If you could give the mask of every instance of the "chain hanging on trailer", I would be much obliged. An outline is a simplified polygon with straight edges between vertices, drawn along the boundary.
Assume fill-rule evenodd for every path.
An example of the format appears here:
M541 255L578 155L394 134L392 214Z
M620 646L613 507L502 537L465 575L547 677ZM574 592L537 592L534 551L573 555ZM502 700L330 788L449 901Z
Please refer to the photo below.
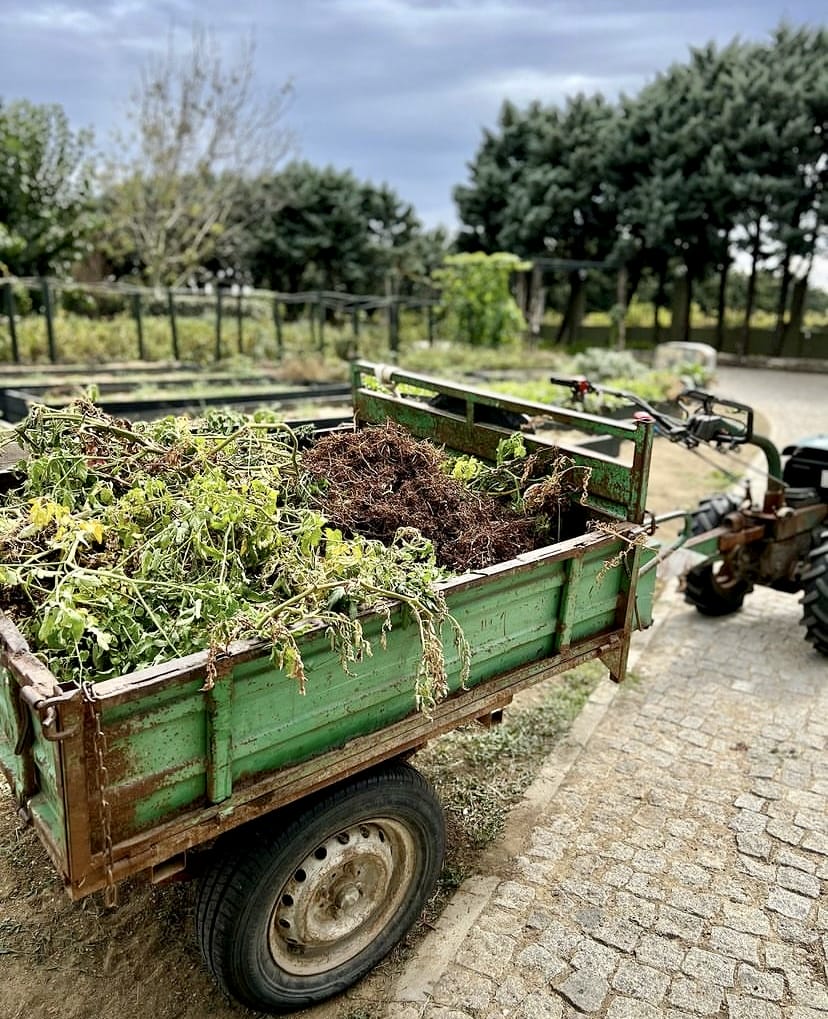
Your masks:
M106 766L105 759L108 750L106 736L101 725L100 701L94 692L93 685L87 681L81 684L85 699L93 718L93 736L95 763L95 773L98 787L99 821L104 842L104 856L106 883L104 889L104 903L106 907L114 907L117 903L117 890L113 872L113 847L111 827L111 805L106 794L108 783L108 770Z

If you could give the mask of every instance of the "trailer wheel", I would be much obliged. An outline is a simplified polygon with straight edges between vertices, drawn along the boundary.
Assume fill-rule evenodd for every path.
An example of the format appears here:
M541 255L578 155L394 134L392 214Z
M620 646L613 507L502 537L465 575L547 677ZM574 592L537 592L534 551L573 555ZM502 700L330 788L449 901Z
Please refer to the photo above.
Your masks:
M802 576L803 596L802 600L803 608L802 624L806 627L806 638L820 654L828 656L828 529L821 533L822 542L809 553L809 566Z
M685 601L695 606L701 614L713 617L723 616L737 611L742 607L745 595L751 590L751 586L747 581L731 578L724 563L716 570L718 564L708 561L691 568L685 576L684 585Z
M445 839L443 811L432 789L417 771L404 763L395 763L351 780L262 823L235 833L199 885L196 909L197 934L206 963L223 990L247 1006L261 1010L292 1010L312 1005L347 988L380 961L414 923L433 890L442 862Z

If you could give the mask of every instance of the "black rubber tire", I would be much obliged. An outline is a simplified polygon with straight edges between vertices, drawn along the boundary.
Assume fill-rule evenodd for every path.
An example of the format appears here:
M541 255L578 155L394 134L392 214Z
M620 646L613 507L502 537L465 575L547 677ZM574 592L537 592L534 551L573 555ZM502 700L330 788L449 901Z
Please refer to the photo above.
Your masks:
M366 773L300 803L298 807L242 829L215 848L216 858L200 881L196 903L196 932L207 967L226 993L252 1009L283 1012L308 1007L348 988L381 960L416 921L433 890L441 868L445 843L445 824L441 804L425 779L407 764L396 762Z
M689 570L685 576L685 584L684 589L685 601L693 605L704 616L719 617L733 613L741 609L746 594L752 589L747 581L737 581L733 583L724 583L724 578L716 572L717 563L708 561Z
M702 500L692 515L692 535L695 536L706 532L720 526L727 515L737 509L741 503L741 499L724 493L713 495Z
M802 577L803 596L802 600L803 610L802 623L806 629L806 639L823 655L828 656L828 530L821 532L821 543L810 552L808 566Z

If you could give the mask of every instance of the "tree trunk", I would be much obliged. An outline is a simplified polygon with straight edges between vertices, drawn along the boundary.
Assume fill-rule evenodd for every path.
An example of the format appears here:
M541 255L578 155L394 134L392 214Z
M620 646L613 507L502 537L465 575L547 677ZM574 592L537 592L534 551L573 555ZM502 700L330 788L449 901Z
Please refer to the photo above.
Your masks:
M674 341L686 340L687 325L689 318L690 292L690 283L687 273L683 275L676 277L674 281L671 314L671 323L670 338Z
M617 279L617 291L616 295L617 315L617 338L616 345L618 350L625 350L626 346L626 319L627 307L628 267L624 263L619 269Z
M729 259L725 259L720 272L718 289L717 306L717 319L715 335L715 349L719 351L723 350L725 335L725 324L726 302L727 284L729 271L732 264Z
M667 267L663 264L658 271L658 282L654 300L653 339L654 346L657 346L660 342L660 335L661 329L659 319L659 312L661 308L665 306L666 293L665 292Z
M792 254L789 246L786 249L777 307L777 312L772 351L773 356L781 356L786 330L785 315L792 275L791 270L791 260Z
M751 250L751 267L747 290L744 320L739 352L741 356L745 356L749 353L750 345L750 325L755 299L757 270L759 258L761 251L761 233L760 224L757 220Z
M784 341L788 341L795 345L794 349L798 351L802 348L800 342L803 335L803 321L809 281L810 265L808 271L804 277L796 280L792 289L790 315L783 337L783 344L780 350L784 348Z
M528 323L529 299L529 289L528 285L529 279L527 272L520 272L516 274L515 283L515 299L521 313Z
M578 271L569 272L569 285L570 289L565 312L556 337L556 342L574 343L577 338L584 312L584 292L583 281Z
M528 321L530 338L536 341L539 337L545 311L546 290L543 284L543 269L537 265L533 267L531 278L531 290L529 298L529 310Z

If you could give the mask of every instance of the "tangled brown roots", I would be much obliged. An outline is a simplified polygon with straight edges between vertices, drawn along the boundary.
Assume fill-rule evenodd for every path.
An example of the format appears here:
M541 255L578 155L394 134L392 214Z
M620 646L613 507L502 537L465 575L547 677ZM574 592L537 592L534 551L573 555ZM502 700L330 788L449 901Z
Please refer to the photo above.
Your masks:
M319 507L330 522L349 534L357 533L389 543L399 528L414 527L433 542L438 563L456 572L477 569L513 558L519 553L535 547L537 534L536 521L463 484L445 473L445 455L433 444L413 438L402 426L390 421L380 426L326 436L303 454L303 464L311 473L327 482Z

